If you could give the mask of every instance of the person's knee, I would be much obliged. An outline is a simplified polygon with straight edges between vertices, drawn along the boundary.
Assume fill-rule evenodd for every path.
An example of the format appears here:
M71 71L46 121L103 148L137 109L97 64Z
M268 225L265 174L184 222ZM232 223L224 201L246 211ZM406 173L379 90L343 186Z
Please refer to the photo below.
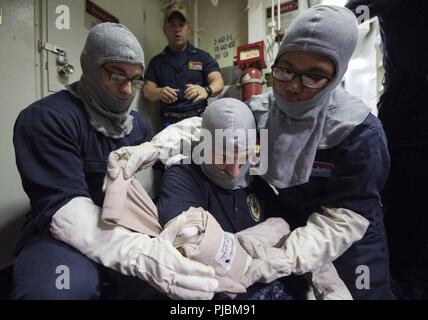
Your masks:
M48 281L43 283L31 282L24 282L16 285L11 295L11 299L18 300L93 300L99 298L99 291L98 284L93 281L75 281L70 284L70 287L64 286L57 286L56 279L49 279Z
M98 267L96 264L72 248L60 242L50 239L46 239L37 243L31 244L24 248L18 256L14 268L14 289L11 296L12 299L25 299L48 300L67 299L80 300L95 299L99 298L99 291L100 277Z

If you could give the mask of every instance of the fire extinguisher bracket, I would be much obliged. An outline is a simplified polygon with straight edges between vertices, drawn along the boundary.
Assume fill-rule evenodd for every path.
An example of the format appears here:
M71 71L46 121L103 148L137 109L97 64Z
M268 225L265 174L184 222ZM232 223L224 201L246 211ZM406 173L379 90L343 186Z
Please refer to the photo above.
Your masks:
M255 83L264 84L264 81L260 79L251 78L249 75L250 74L247 74L241 78L240 86L241 85L242 85L250 83Z

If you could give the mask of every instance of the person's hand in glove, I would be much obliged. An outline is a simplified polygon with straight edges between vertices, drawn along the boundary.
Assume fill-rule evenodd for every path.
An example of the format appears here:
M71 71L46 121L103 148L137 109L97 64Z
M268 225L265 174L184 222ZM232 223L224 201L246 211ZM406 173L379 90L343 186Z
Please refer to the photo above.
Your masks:
M202 121L202 117L194 117L186 119L169 126L156 135L151 141L154 146L160 150L160 158L165 167L167 168L172 165L179 162L184 159L188 159L190 164L192 148L192 142L197 142L200 138L200 133Z
M101 221L100 209L89 198L79 197L73 199L57 211L53 217L50 228L51 236L75 248L94 261L124 274L138 277L148 282L154 287L174 299L212 299L214 293L218 287L218 282L214 277L215 273L213 268L188 259L182 256L165 237L151 238L147 235L133 232L120 226L110 226ZM170 230L166 228L167 233L176 234L179 230ZM182 223L177 223L176 227L181 227Z
M214 267L216 274L219 278L221 287L223 292L234 293L245 292L245 287L240 284L242 276L251 264L252 258L241 246L236 237L249 237L253 240L261 243L266 246L272 246L278 243L281 239L283 235L289 233L289 226L282 218L271 218L257 225L240 232L235 235L224 231L213 215L201 208L191 208L166 224L167 228L162 232L161 236L173 243L184 255L192 259ZM182 230L179 234L175 233L178 230Z
M130 178L139 170L150 167L158 160L160 153L158 149L153 146L150 142L147 142L137 146L131 146L123 147L117 150L111 152L108 159L108 169L107 169L109 176L113 179L117 179L117 178L123 169L123 175L126 180ZM121 163L126 161L124 166L122 169Z
M167 167L191 155L191 147L192 141L198 141L202 119L199 117L193 117L181 121L166 128L156 135L151 142L147 142L137 146L133 146L123 147L110 153L108 160L108 174L114 181L118 176L123 169L123 175L126 180L132 177L139 170L153 166L158 159L162 161ZM122 161L126 161L125 165L121 165Z
M241 278L241 282L246 288L257 282L266 283L270 283L279 278L285 277L291 274L290 262L284 254L284 250L280 248L266 246L261 243L247 242L243 241L241 237L240 242L244 248L253 258L252 262L247 271Z
M313 213L309 218L306 226L296 229L283 239L279 246L267 246L257 237L253 237L249 234L236 234L242 246L253 259L248 271L242 277L243 285L248 286L256 282L268 283L274 280L292 274L302 274L317 270L331 262L341 255L355 242L361 239L365 234L369 224L368 220L353 211L345 209L333 209L323 207L323 214Z

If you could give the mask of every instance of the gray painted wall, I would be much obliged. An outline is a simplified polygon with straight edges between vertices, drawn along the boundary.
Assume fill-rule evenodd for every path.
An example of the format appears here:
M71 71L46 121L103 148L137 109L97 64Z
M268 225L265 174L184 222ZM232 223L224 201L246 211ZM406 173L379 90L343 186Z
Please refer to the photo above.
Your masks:
M2 112L0 119L0 172L2 177L0 181L0 269L7 265L12 259L12 253L11 249L22 224L22 217L28 209L28 200L22 189L21 182L15 164L15 159L12 138L13 125L17 116L22 109L36 99L36 86L34 28L34 0L0 0L0 8L2 8L3 16L0 32L0 105Z

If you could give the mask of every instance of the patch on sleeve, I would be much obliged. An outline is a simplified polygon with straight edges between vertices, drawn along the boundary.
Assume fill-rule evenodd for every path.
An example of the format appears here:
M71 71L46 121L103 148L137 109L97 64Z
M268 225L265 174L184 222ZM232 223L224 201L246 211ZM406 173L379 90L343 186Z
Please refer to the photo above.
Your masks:
M335 165L330 163L320 162L315 161L312 168L311 177L324 177L329 178L331 175L332 171L335 167Z

